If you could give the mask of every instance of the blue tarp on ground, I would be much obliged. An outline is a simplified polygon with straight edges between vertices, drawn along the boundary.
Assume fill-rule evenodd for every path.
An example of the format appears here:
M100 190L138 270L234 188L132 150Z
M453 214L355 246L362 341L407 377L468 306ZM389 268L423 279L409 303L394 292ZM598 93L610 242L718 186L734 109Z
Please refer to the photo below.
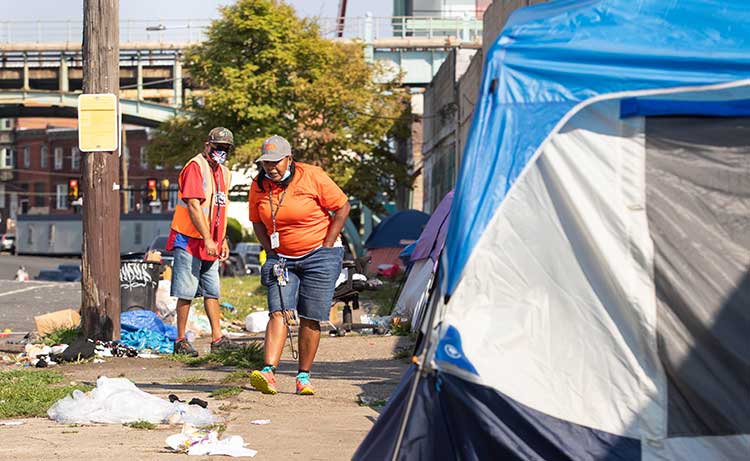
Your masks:
M172 341L176 340L177 336L177 332L176 327L164 324L157 314L151 311L141 310L133 310L121 313L121 327L122 331L135 332L142 329L155 332L163 335L167 338Z

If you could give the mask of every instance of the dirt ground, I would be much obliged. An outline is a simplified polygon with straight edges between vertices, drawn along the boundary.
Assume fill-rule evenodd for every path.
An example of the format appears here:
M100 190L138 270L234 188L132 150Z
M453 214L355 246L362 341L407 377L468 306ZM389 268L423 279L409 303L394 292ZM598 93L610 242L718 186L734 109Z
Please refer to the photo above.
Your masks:
M312 376L318 394L312 397L294 395L294 378L297 368L287 349L280 365L278 377L280 394L271 397L253 390L246 381L240 395L224 400L216 400L207 396L215 389L236 384L222 384L221 380L233 371L234 367L190 367L174 361L162 359L113 359L101 364L90 363L57 367L70 381L94 383L98 376L130 378L141 389L166 398L171 392L186 400L196 397L209 401L209 409L227 418L225 435L241 435L250 448L258 450L255 460L342 460L350 458L379 415L377 410L359 403L360 395L376 400L388 398L408 363L404 359L393 359L393 353L410 345L405 337L347 336L342 338L323 337ZM70 426L39 418L26 420L23 426L0 427L0 459L27 460L129 460L232 459L224 456L199 457L176 454L164 445L166 437L180 431L181 427L162 425L153 430L135 429L118 425ZM251 420L270 419L270 425L251 425Z

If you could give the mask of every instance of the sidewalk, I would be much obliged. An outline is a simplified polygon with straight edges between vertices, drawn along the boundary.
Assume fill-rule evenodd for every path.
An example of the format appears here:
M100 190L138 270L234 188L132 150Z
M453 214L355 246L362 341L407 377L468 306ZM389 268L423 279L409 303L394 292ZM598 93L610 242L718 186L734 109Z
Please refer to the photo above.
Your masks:
M226 435L241 435L250 448L258 450L255 460L349 460L379 414L374 408L359 405L359 395L375 400L387 399L408 363L393 358L394 352L408 345L409 339L402 337L348 336L341 338L323 337L312 377L318 393L314 398L294 395L294 378L297 368L286 351L278 375L280 394L275 396L263 395L249 387L249 383L225 384L221 381L233 371L234 367L190 367L168 359L113 359L101 364L90 363L56 367L70 381L94 383L98 376L130 378L142 390L166 398L171 392L186 400L196 397L209 401L209 409L226 417ZM172 453L163 443L168 435L180 432L181 427L161 425L154 430L138 430L119 425L95 426L67 426L45 419L26 419L24 426L0 427L0 459L35 460L74 460L105 459L109 461L216 459L233 459L225 456L195 457ZM244 389L240 395L221 401L207 396L218 387L242 385ZM249 423L258 419L271 419L270 425L255 426ZM207 349L207 344L199 344L199 349Z

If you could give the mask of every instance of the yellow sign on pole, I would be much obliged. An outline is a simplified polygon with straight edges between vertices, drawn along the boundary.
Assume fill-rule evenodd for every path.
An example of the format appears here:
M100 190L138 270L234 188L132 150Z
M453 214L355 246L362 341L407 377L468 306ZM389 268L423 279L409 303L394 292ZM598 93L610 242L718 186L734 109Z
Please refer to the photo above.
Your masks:
M114 151L118 149L120 132L119 127L119 116L117 95L111 94L81 94L78 99L78 116L79 150L83 152Z

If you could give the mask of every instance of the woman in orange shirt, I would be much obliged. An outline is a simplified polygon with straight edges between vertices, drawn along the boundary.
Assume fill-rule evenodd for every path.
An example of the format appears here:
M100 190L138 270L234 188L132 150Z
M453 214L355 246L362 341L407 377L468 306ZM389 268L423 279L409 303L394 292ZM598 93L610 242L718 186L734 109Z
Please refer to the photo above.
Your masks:
M347 195L318 167L294 161L289 143L281 136L272 136L263 143L260 161L262 170L250 188L249 203L250 217L256 236L267 254L267 260L261 270L261 283L268 288L269 321L265 338L265 366L251 374L251 385L267 394L277 394L275 374L287 335L284 316L296 310L300 318L299 341L299 367L296 382L296 393L302 395L314 395L314 389L310 382L310 371L320 342L320 322L328 320L336 281L341 271L341 265L344 252L339 236L350 211Z

